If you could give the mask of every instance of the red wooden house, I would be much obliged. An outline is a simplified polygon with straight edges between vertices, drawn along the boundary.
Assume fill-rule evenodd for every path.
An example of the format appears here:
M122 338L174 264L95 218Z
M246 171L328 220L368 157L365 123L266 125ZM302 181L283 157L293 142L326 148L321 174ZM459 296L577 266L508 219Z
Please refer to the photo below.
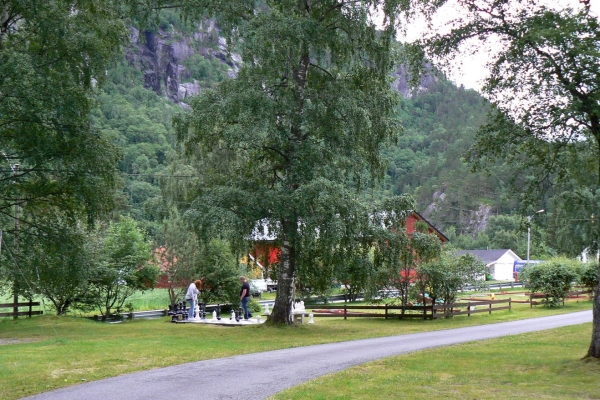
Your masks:
M405 228L406 228L406 232L409 236L413 233L417 231L417 223L420 221L424 222L427 225L428 233L437 235L440 240L443 244L449 241L447 237L433 225L417 212L413 211L411 215L407 218Z
M274 245L275 237L270 235L267 227L263 225L262 230L258 228L253 232L254 244L253 250L249 253L251 259L255 261L263 270L266 265L272 265L278 263L280 248ZM410 236L417 231L418 225L420 221L426 225L428 233L436 235L443 244L449 241L447 237L433 225L417 212L413 211L406 219L405 227L406 233Z

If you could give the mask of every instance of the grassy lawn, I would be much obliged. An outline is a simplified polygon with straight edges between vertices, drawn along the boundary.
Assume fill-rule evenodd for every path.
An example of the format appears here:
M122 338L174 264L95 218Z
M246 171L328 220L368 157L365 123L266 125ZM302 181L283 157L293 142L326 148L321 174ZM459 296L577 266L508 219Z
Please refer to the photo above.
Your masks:
M168 308L170 301L169 295L167 289L154 289L143 292L139 292L135 293L132 297L128 299L126 303L132 303L134 311L153 310L157 310L164 309Z
M513 399L532 398L555 399L600 399L600 363L596 360L581 360L590 342L592 323L581 325L423 351L376 361L317 379L287 390L275 396L274 399L363 399L386 398L421 399L433 398L456 399Z
M155 289L142 292L137 292L126 301L126 303L132 303L135 312L136 311L166 309L170 303L167 289ZM0 303L12 303L14 298L10 295L3 296L0 296ZM49 300L46 300L46 312L53 313L52 304ZM95 310L84 314L89 315L100 314L99 310ZM33 310L44 310L43 304L38 307L33 307ZM32 300L42 302L41 297L37 296ZM23 297L18 300L21 302L26 302L29 300ZM22 307L19 311L27 311L27 307ZM12 309L3 309L3 312L7 312L12 311ZM73 311L74 314L81 314L77 311Z
M132 303L134 311L167 309L170 302L167 289L154 289L143 292L138 292L129 298L126 303ZM508 285L503 290L507 295L500 295L497 289L490 291L499 299L511 297L514 299L529 299L522 294L526 289L520 288L511 289ZM270 293L264 292L260 298L255 298L255 300L274 300L276 296L275 292ZM5 296L0 296L0 303L12 303L12 296L7 295ZM479 297L484 296L482 293L472 292L468 292L463 295ZM100 314L98 309L90 312L84 313L84 315L89 315ZM46 300L47 311L51 313L51 303ZM331 294L340 294L341 290L336 289ZM32 308L35 310L43 310L43 306ZM519 296L511 295L511 292L518 292ZM37 296L33 301L42 301ZM21 298L20 301L25 302L27 299ZM20 311L26 311L25 307ZM80 312L74 311L75 315Z
M484 324L591 309L591 302L569 303L564 307L553 309L541 307L529 309L529 305L521 305L513 311L501 311L490 315L486 313L432 321L414 320L387 320L376 318L352 318L345 321L340 318L329 318L317 319L316 324L292 327L250 326L241 328L212 326L171 324L166 318L155 320L137 320L116 324L101 323L81 318L48 316L15 321L6 319L0 321L0 340L23 339L32 342L0 345L0 399L12 399L69 385L135 371L173 365L193 361L284 348L331 342L453 328L480 324Z

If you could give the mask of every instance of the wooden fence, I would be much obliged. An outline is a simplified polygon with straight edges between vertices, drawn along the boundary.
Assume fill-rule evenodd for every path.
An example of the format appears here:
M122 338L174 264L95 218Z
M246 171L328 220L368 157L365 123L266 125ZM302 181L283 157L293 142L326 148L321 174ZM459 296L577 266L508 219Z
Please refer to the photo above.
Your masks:
M445 305L439 304L433 306L434 312L434 318L439 318L437 311L442 311L449 310L448 314L455 315L465 315L469 316L472 314L486 312L490 314L494 311L507 310L512 310L512 298L507 299L497 300L476 300ZM500 304L509 304L507 305L495 306ZM440 315L445 316L445 312Z
M349 317L376 317L388 319L391 318L410 318L433 319L446 316L445 310L448 310L448 314L455 315L461 315L465 314L469 316L476 313L487 312L490 314L495 311L512 309L512 301L510 298L505 300L473 301L454 303L446 305L441 304L418 306L376 305L324 305L314 306L312 314L316 317L342 317L346 319ZM335 310L338 312L326 313L320 313L319 310ZM507 304L509 305L494 306L499 304ZM365 312L358 310L367 310Z
M575 298L579 301L580 296L589 296L593 293L592 289L577 286L572 289L576 289L568 292L566 296L562 300L563 307L565 303L565 299L570 299ZM538 299L546 300L546 293L537 292L535 293L529 293L529 300L531 309L535 305L544 304L544 301L538 301Z
M1 312L0 317L6 317L25 316L40 315L44 312L40 310L31 310L35 306L40 306L40 302L33 302L28 302L16 303L8 303L0 304L0 309L5 308L11 308L14 310L10 312ZM21 307L28 307L28 311L15 311Z

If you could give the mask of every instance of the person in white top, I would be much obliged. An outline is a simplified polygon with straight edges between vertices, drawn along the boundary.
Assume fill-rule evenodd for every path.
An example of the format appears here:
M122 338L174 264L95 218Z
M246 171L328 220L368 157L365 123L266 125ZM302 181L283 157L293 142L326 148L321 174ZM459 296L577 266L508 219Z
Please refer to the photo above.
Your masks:
M197 301L197 297L202 286L202 280L197 280L191 283L188 288L185 299L189 304L189 318L192 319L194 318L194 312L195 304Z

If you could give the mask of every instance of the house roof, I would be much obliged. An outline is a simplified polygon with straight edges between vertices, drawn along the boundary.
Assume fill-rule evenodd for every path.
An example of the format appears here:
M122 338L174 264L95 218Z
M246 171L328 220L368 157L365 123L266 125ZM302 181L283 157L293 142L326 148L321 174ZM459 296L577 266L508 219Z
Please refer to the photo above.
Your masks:
M449 242L449 240L446 236L427 220L420 214L417 212L413 210L412 213L417 219L425 222L443 242Z
M249 238L253 241L258 242L268 242L275 241L277 238L275 232L269 228L269 220L265 218L257 221ZM446 236L420 214L414 210L410 213L418 220L425 222L432 231L439 237L442 242L448 242L449 240ZM279 223L277 221L276 226L279 227Z
M461 250L456 252L456 255L459 256L464 255L469 253L481 259L484 263L488 264L496 262L496 261L509 251L513 257L521 261L521 258L517 255L510 249L495 249L493 250Z

